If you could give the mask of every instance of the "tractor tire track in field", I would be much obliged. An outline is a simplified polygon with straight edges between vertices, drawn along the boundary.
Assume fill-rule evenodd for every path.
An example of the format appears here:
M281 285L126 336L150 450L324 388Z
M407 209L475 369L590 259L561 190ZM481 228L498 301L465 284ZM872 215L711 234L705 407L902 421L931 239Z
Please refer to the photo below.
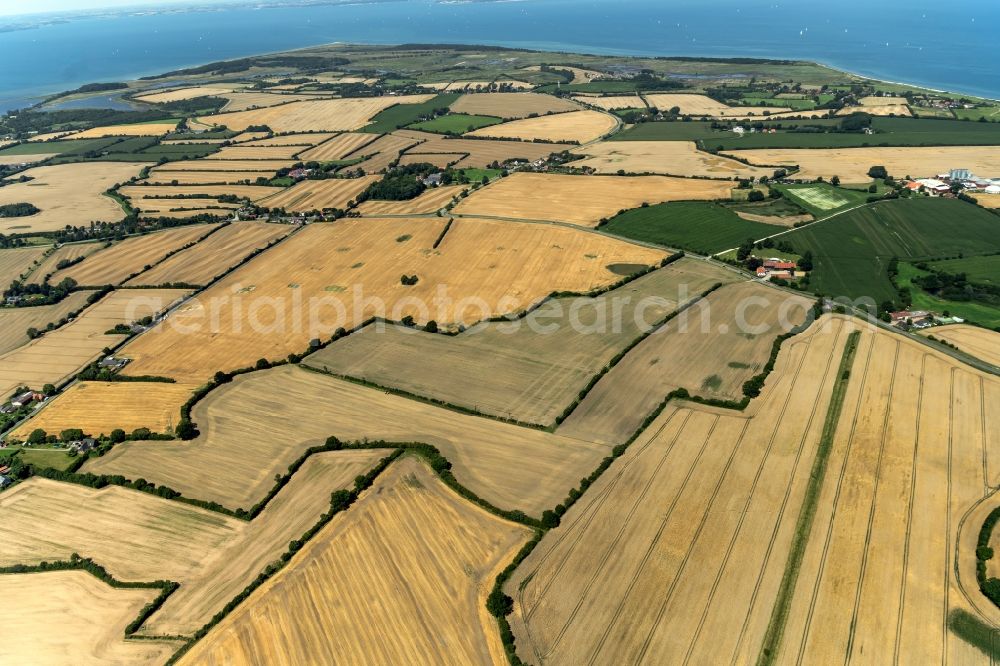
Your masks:
M717 483L701 517L699 524L694 534L688 543L685 555L672 579L669 587L662 601L637 657L636 662L642 663L654 635L662 620L677 585L681 579L695 547L701 535L719 493L731 468L733 461L743 445L745 437L751 421L747 420L744 424L736 443L725 466L721 472ZM760 465L756 476L760 475L761 467ZM768 453L772 445L768 445ZM642 574L640 569L636 575ZM745 515L745 506L742 514Z
M946 529L944 543L945 556L944 561L944 587L942 617L942 663L947 663L949 637L950 633L948 629L948 614L950 599L950 579L951 573L949 555L951 548L952 530L953 464L954 414L954 391L957 368L952 367L949 374L948 433L947 486L947 496Z
M757 598L783 519L799 468L807 437L820 402L814 399L812 411L804 429L781 503L755 584L733 654L731 664L735 664L740 647L743 643ZM711 606L723 573L730 557L731 553L727 552L726 559L715 581L696 633L690 643L684 662L684 666L688 665L692 653L699 639L704 620ZM824 380L829 374L834 354L827 356L827 363L822 376ZM817 394L822 393L823 381L817 385ZM804 352L803 364L806 356Z
M648 447L652 446L660 435L671 423L679 412L675 410L647 441L640 447L638 455L622 465L612 482L598 494L591 497L587 506L588 514L583 518L570 524L564 524L565 529L552 544L548 551L540 558L534 570L525 577L525 581L530 580L563 542L573 534L575 527L583 521L579 535L570 542L570 546L579 543L587 529L597 515L599 507L606 497L612 493L624 476L625 472ZM529 619L536 609L557 575L566 563L568 556L558 565L555 572L544 586L531 610L523 614L524 619L523 624L526 636L537 661L541 663L544 657L539 650L537 643L531 636L531 626ZM677 434L670 443L666 457L679 437L691 414L689 411L684 417ZM524 586L517 593L519 603L522 609L527 608L524 596ZM572 553L574 548L570 547L567 552Z
M837 483L829 524L823 546L819 568L816 574L805 623L802 634L796 660L797 666L802 664L813 617L829 551L835 525L844 480L849 462L859 414L864 403L864 392L867 385L867 375L876 340L872 339L866 358L858 394L858 399L851 425L851 429L843 461Z
M695 460L688 468L682 483L672 499L668 509L649 545L639 563L614 612L594 650L588 663L592 666L603 648L613 628L616 624L629 597L638 582L641 572L645 567L668 524L679 500L700 462L717 425L721 417L717 416L703 443Z
M653 487L659 473L683 430L683 423L681 428L672 440L668 449L660 459L641 492L627 513L623 518L618 532L606 548L591 576L579 594L577 602L550 646L548 653L552 652L559 644L575 620L579 612L584 606L591 591L600 578L604 568L610 560L633 518L645 505L644 501L647 494ZM556 577L554 574L549 580L538 600L548 591ZM576 545L585 535L587 530L581 530L572 544ZM567 556L560 564L556 572L561 571L569 558ZM532 615L539 606L538 601L531 611ZM569 557L575 550L571 547L567 552ZM690 413L685 417L684 424L687 420ZM598 514L596 509L593 513Z
M718 569L695 631L689 642L683 663L686 666L690 659L715 596L720 582L732 555L734 545L742 532L744 522L756 492L759 481L769 459L777 433L793 394L795 384L800 375L807 354L803 353L792 377L791 383L780 413L776 420L768 445L749 490L747 497L740 512L740 516L727 546L723 560ZM800 458L805 436L803 433L789 477L791 483ZM784 501L776 519L779 525L784 505ZM815 412L815 402L808 424L812 423L812 416ZM775 534L773 531L768 550L773 543ZM792 345L788 351L793 351L796 345ZM807 426L804 433L809 431Z
M878 504L880 482L888 429L892 411L893 399L900 348L900 342L896 340L894 358L888 391L888 399L881 429L880 446L877 459L873 490L862 554L862 561L856 591L845 655L845 664L849 665L851 661L860 604L863 590L869 555L876 508Z
M900 590L896 624L896 635L894 649L893 662L894 666L899 666L899 654L906 596L906 583L909 564L910 544L912 529L913 508L915 504L918 470L920 431L924 386L925 382L927 354L922 354L921 359L921 366L917 404L915 414L915 423L914 450L911 469L911 483L909 500L907 510L902 572L900 582Z
M624 477L625 473L642 453L652 445L656 438L670 423L679 412L675 411L653 437L639 450L639 454L622 467L607 487L593 497L587 508L595 510L589 512L585 521L577 521L567 526L567 530L562 534L560 538L552 542L552 546L544 556L540 557L536 571L547 561L549 556L574 532L577 525L583 524L584 529L580 531L581 536L595 518L603 501L614 490ZM553 584L553 580L562 570L568 558L563 558L550 577L548 582L540 589L538 598L532 608L525 613L525 618L530 619L537 609L538 603L545 595ZM684 415L677 433L670 441L657 467L658 470L671 452L690 416L691 411ZM654 477L651 478L626 516L626 522L632 515L651 486ZM580 540L579 536L569 543L575 546ZM607 551L613 550L613 545L608 545ZM571 554L574 550L570 548L567 552Z

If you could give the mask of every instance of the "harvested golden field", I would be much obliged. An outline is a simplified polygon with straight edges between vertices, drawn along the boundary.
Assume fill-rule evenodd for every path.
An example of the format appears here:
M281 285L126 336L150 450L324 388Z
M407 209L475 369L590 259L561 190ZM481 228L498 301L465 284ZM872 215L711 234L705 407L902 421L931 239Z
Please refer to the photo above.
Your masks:
M961 163L975 173L1000 173L1000 146L973 146L969 147L921 147L822 149L762 149L727 151L733 156L747 160L753 164L780 165L798 165L801 169L794 177L804 179L814 179L821 176L828 179L837 174L845 183L865 183L870 182L867 172L871 165L884 165L892 176L898 178L909 176L916 178L931 177L936 174L948 171L953 164Z
M586 105L598 107L606 111L611 111L619 109L646 109L646 102L638 94L634 95L603 96L589 95L576 95L572 97L573 100Z
M471 219L455 220L436 249L432 249L449 223L444 217L344 219L335 223L312 225L234 272L170 316L174 327L140 337L124 352L136 361L125 369L125 374L170 376L180 381L200 382L217 372L253 365L259 358L284 359L290 352L302 353L313 339L327 339L339 326L349 329L376 315L397 321L408 315L421 324L433 319L443 328L466 324L529 307L554 291L583 292L616 282L621 278L608 268L614 264L653 265L667 254L600 235L558 226ZM403 286L399 275L417 275L417 285ZM216 309L219 325L205 320L209 306ZM190 329L182 335L175 327Z
M522 119L534 114L541 116L550 113L557 113L580 110L579 106L568 100L542 94L526 92L527 93L474 93L463 95L449 108L455 113L490 116L506 119Z
M377 139L378 135L366 133L343 133L335 136L326 142L319 144L313 149L303 152L299 157L304 160L325 161L339 160L369 144Z
M59 263L63 261L72 261L80 257L84 257L104 247L104 243L98 242L88 242L84 243L74 243L64 244L43 259L28 277L26 284L41 284L47 276L55 272ZM4 284L9 284L9 281L3 281Z
M46 383L59 384L68 379L88 363L99 357L102 349L115 346L124 340L126 336L104 334L119 323L130 323L164 310L190 292L183 290L143 290L130 292L114 292L90 307L72 322L0 357L0 396L8 396L18 387L24 385L39 391Z
M723 157L698 150L695 142L685 141L605 141L575 150L585 158L571 164L577 167L589 167L602 174L613 174L621 170L631 173L658 173L689 177L694 176L716 178L755 178L772 175L774 170L760 167L751 167L730 158Z
M172 187L166 186L140 185L130 185L120 188L119 193L128 198L148 199L163 198L166 202L184 205L198 205L200 201L207 200L211 198L229 195L256 201L280 192L280 188L266 186L246 185L197 185ZM204 200L193 198L169 200L174 197L192 197L192 195L205 196Z
M590 110L582 110L565 113L522 119L482 128L469 133L465 136L515 139L521 141L577 142L582 144L596 140L613 130L617 125L615 118L601 112Z
M215 160L241 160L245 161L266 160L293 160L297 154L306 150L308 146L296 145L262 146L243 145L224 146L217 152L210 155Z
M553 174L515 173L474 192L454 209L457 214L561 222L587 227L596 227L602 218L610 218L621 210L639 207L643 203L655 204L668 201L729 199L733 183L722 181L684 179L661 176L628 177L606 176L582 176Z
M26 139L29 143L49 141L66 137L74 133L74 129L69 131L60 131L38 134ZM3 145L12 145L16 141L3 142Z
M338 135L332 133L312 132L310 133L288 134L259 139L248 141L241 145L249 146L316 146Z
M905 99L901 99L902 103L869 105L864 103L860 106L856 107L846 107L838 111L836 115L841 116L845 116L861 112L876 116L896 116L911 117L912 113L909 107L906 103ZM873 99L893 99L891 98L870 98Z
M992 209L1000 209L1000 194L994 194L974 193L973 195L980 206Z
M752 116L762 116L765 111L774 114L792 111L788 108L757 107L741 106L733 107L703 95L678 93L655 93L643 95L649 107L667 111L678 106L682 115L701 116L718 118Z
M760 372L769 358L774 340L805 321L812 301L804 297L793 296L750 281L723 287L655 332L633 349L598 382L559 429L562 434L616 444L627 440L670 392L683 387L692 395L710 399L737 401L743 398L742 385Z
M253 141L266 139L272 136L272 132L250 131L244 131L228 140L232 144L239 144Z
M274 132L331 131L350 131L361 128L374 116L384 109L397 104L420 103L430 100L432 95L411 95L342 99L332 99L296 102L263 109L220 114L199 119L202 123L210 125L222 125L239 132L252 125L268 125Z
M0 249L0 284L5 289L15 280L19 280L21 276L37 269L36 267L45 261L45 252L50 248L43 246L8 249Z
M527 662L553 664L608 663L754 663L757 653L734 660L737 644L745 641L746 622L758 615L766 624L805 490L805 485L846 339L846 325L840 321L828 331L795 339L782 353L764 395L746 414L673 402L564 516L560 527L550 533L516 571L504 590L514 598L514 613L510 617L520 657Z
M191 248L178 253L126 283L129 286L154 286L162 284L179 283L194 285L205 285L238 264L254 251L265 248L293 231L295 226L257 222L241 221L229 224Z
M230 219L234 210L238 208L239 204L231 204L221 203L215 200L202 200L198 202L182 202L163 200L140 199L133 201L134 207L140 211L140 217L163 217L177 219L190 219L200 215L212 215L219 219Z
M455 139L409 130L398 130L394 135L415 139L422 142L408 151L403 157L414 154L422 155L432 153L455 154L463 153L469 155L455 166L461 168L485 168L496 162L502 163L511 160L516 160L528 162L547 157L554 153L574 148L574 144L553 144L492 140Z
M145 165L141 163L90 162L88 163L37 167L21 174L34 179L28 182L11 184L0 188L0 205L25 202L33 204L42 211L32 216L0 220L0 233L49 232L63 229L66 225L85 226L93 221L118 222L126 216L120 205L113 199L104 195L108 189L137 175Z
M71 552L86 552L118 579L133 580L170 579L182 585L143 626L140 635L189 635L203 625L286 549L289 541L300 537L329 507L331 491L350 487L355 477L369 470L387 450L329 452L311 456L257 517L248 522L186 504L114 486L99 490L33 478L0 499L8 524L20 527L42 519L46 525L10 540L0 550L0 559L4 564L68 558Z
M463 190L467 189L467 185L453 185L430 188L414 199L405 201L391 201L369 200L360 204L356 210L363 215L368 216L405 215L430 214L443 208L454 200Z
M161 136L173 131L177 128L178 121L165 121L160 123L144 123L125 125L98 127L73 134L72 140L99 138L111 136Z
M66 278L71 278L81 285L117 285L143 270L147 266L153 265L165 258L169 254L198 241L217 228L217 225L203 224L178 227L128 238L107 248L89 256L80 263L55 273L51 279L54 284Z
M142 102L157 104L174 102L209 96L228 96L225 94L233 92L239 88L234 85L202 85L181 88L160 92L145 94L135 97Z
M192 417L202 434L191 442L129 442L117 446L105 456L88 461L81 471L99 474L121 474L170 486L184 494L218 502L229 507L248 506L261 499L272 486L275 473L282 473L307 448L321 443L332 434L348 442L364 438L394 442L421 441L433 444L453 463L453 472L459 482L501 508L521 509L534 516L562 501L569 489L594 468L609 449L605 446L459 413L340 380L293 365L238 376L194 406ZM296 423L295 430L289 430L286 423Z
M549 426L613 357L642 335L642 327L652 325L715 284L736 280L736 274L698 260L682 259L597 298L574 297L551 300L518 322L483 323L456 337L418 333L406 328L369 326L303 360L312 367L398 389L500 417ZM612 312L622 313L612 321Z
M328 97L328 95L280 93L249 91L239 91L221 95L230 101L222 108L222 112L238 112L253 109L267 108L299 101L309 101ZM211 120L210 117L202 120Z
M0 155L0 165L7 166L17 166L41 162L57 155L57 153L40 153L31 155L23 154ZM38 150L44 150L44 146L40 146Z
M429 163L441 169L444 169L465 159L466 154L462 153L455 154L443 153L425 153L409 152L402 155L399 159L399 164L403 166L420 163Z
M392 134L382 136L375 141L360 148L346 158L350 159L368 157L363 162L350 166L351 171L360 169L369 174L382 172L398 159L403 152L416 145L416 141Z
M161 594L159 589L115 589L85 571L60 571L0 576L0 593L6 601L0 608L0 622L4 627L4 659L13 664L32 664L38 666L61 666L72 663L82 666L129 666L142 663L163 663L180 646L180 642L161 640L126 641L123 637L123 629L137 617L144 606Z
M77 291L70 294L60 302L54 305L14 308L0 308L0 356L28 343L30 339L26 331L31 328L42 331L51 323L57 323L71 313L83 308L92 292L84 291ZM6 398L6 395L0 395L0 398Z
M12 432L12 436L24 440L37 428L56 435L67 429L80 428L89 436L109 435L117 427L129 433L139 428L147 428L156 433L171 433L180 416L180 408L196 387L191 385L156 382L77 382L29 420Z
M272 196L257 202L259 206L274 209L283 209L291 213L306 212L337 208L345 211L353 201L373 183L380 179L376 176L367 176L359 178L345 179L304 180Z
M495 577L533 533L529 529L503 520L457 496L418 459L406 456L393 464L350 510L333 518L286 568L257 590L188 652L179 664L226 664L262 661L271 664L340 663L425 664L500 664L506 659L495 620L484 608Z
M167 171L155 170L140 184L161 185L207 185L230 184L250 184L256 182L258 177L271 177L276 172L236 171Z
M212 154L210 159L187 160L172 162L154 169L152 173L171 172L200 171L240 171L273 173L280 169L293 167L295 161L288 159L217 159L217 154ZM260 173L247 173L246 178L256 178L264 174Z
M991 330L969 325L948 325L930 329L922 332L953 345L963 352L999 367L1000 367L1000 333Z

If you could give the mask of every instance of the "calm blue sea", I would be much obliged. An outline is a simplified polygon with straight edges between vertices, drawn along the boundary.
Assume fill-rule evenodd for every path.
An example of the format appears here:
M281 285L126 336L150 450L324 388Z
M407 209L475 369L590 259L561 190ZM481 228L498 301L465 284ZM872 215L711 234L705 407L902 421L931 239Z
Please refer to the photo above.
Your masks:
M441 3L431 0L402 0L375 4L254 9L243 7L215 11L84 19L34 29L0 33L0 51L5 61L0 70L0 109L23 107L38 97L96 81L120 80L217 60L341 41L376 43L431 42L476 43L612 54L715 56L743 56L808 59L877 78L1000 98L1000 27L993 3L976 0L911 0L895 6L864 0L840 0L826 3L785 0L543 0Z

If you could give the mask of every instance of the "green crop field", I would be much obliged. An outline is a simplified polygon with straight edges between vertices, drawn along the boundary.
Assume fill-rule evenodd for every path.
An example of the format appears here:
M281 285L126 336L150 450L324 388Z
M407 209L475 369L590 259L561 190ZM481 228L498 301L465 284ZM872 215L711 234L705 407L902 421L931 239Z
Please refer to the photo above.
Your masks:
M991 107L985 107L969 109L954 109L954 115L958 118L968 120L977 121L981 118L985 118L989 121L995 122L1000 121L1000 106L995 106Z
M371 123L358 131L378 134L387 133L410 125L419 121L422 116L430 116L434 110L448 108L460 97L462 93L443 93L426 102L419 104L400 104L388 108L382 111L373 118Z
M970 282L991 285L1000 285L1000 255L970 257L929 262L929 265L935 269L952 274L965 274ZM1000 217L997 222L1000 224Z
M971 302L964 302L941 299L924 291L918 286L913 284L912 280L927 273L906 262L900 262L897 281L900 287L910 288L913 309L934 311L940 313L946 312L972 322L993 328L1000 327L1000 309L986 304Z
M817 106L816 102L810 98L773 98L749 96L744 96L733 106L752 106L783 107L795 110L812 110Z
M776 128L776 134L748 133L741 137L728 130L712 129L710 122L691 122L669 121L642 123L616 136L614 140L699 140L705 148L729 150L764 148L830 148L880 146L941 146L964 145L1000 145L1000 124L929 118L885 118L873 118L872 124L875 134L834 132L841 124L841 119L787 120L758 121L766 128Z
M894 256L907 261L962 254L969 255L1000 251L1000 236L997 216L975 206L956 200L920 198L885 202L849 212L826 221L804 227L783 237L800 253L810 250L814 256L814 270L810 277L811 290L828 296L871 297L878 303L895 298L896 294L887 274L888 263Z
M461 134L481 128L501 123L502 119L496 117L455 113L437 117L431 120L419 122L409 126L409 129L445 134Z
M42 142L24 143L0 150L0 157L18 155L55 154L79 154L91 151L103 150L115 143L122 141L120 137L108 137L95 139L73 140L61 140Z
M738 246L748 239L758 240L783 231L784 227L745 220L738 216L729 209L719 204L698 202L675 202L634 209L617 216L600 229L611 234L640 241L654 243L673 248L685 249L704 254L713 254Z

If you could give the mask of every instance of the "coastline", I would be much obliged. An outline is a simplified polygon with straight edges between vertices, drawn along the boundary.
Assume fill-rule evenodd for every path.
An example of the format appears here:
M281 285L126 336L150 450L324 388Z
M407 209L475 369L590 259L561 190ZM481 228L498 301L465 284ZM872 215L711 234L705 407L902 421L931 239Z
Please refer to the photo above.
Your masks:
M509 42L488 40L477 43L453 42L442 46L482 47L497 47L530 52L569 56L646 58L660 60L670 60L674 59L714 61L747 58L778 63L785 59L823 67L835 72L864 81L911 88L915 91L923 91L946 95L961 95L977 100L1000 103L1000 97L989 97L959 90L948 90L911 82L891 80L857 72L827 61L796 57L784 58L761 57L756 55L657 55L620 49L587 50L586 48L574 49L514 46ZM334 41L301 46L297 48L255 52L251 54L216 60L209 60L165 66L159 69L151 69L118 77L119 82L134 83L142 79L178 69L194 68L216 62L223 62L245 58L279 55L339 46L388 48L402 46L402 43ZM16 109L36 109L49 102L64 98L71 98L72 89L51 89L45 92L35 89L28 91L0 91L0 114ZM5 100L35 101L29 106L9 106ZM77 87L102 80L83 80ZM87 99L92 96L88 95L76 99ZM96 93L95 97L107 93Z

